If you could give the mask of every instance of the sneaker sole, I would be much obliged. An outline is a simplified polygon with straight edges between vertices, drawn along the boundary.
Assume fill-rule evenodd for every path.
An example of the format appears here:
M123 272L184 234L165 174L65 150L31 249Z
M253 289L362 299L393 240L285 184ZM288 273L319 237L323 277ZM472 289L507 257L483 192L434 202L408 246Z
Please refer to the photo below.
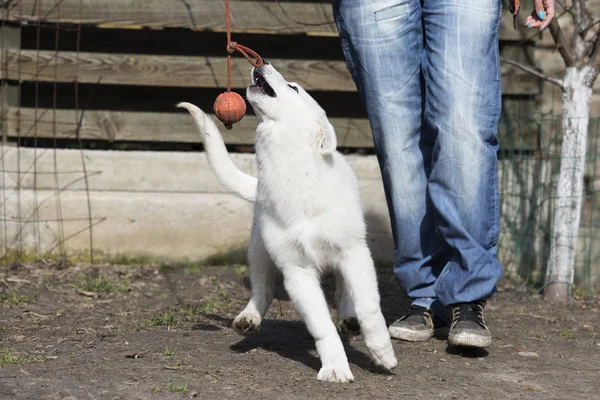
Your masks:
M390 334L390 336L394 339L412 342L419 342L426 341L430 339L434 336L434 330L427 330L417 331L406 328L400 327L396 327L390 326L388 330Z
M448 338L448 342L450 345L462 347L481 348L485 348L490 346L492 342L492 336L482 336L482 335L465 332L462 332L457 334L449 334Z

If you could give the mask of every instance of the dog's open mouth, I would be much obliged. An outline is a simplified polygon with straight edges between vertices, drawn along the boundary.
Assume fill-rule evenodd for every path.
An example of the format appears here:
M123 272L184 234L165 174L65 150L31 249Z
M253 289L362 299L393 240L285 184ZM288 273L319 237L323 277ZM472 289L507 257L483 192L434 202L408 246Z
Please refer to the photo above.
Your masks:
M270 86L264 77L261 72L255 69L253 73L253 83L255 83L251 86L257 88L267 95L271 97L276 97L276 94L272 87Z

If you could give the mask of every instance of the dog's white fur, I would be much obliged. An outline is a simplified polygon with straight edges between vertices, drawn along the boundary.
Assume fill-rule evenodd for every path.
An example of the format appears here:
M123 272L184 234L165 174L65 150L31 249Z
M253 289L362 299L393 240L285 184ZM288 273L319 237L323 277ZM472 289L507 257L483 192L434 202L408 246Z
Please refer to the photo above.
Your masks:
M177 104L191 113L203 137L208 160L214 172L221 182L243 198L254 203L254 217L248 253L251 275L252 297L244 310L235 319L232 326L241 332L257 328L270 305L274 294L274 275L276 266L282 271L286 290L315 340L322 367L317 375L319 380L337 382L353 381L344 348L330 315L320 283L320 276L329 269L336 272L338 327L342 329L346 323L357 317L371 358L376 364L389 370L398 365L381 309L374 265L366 241L366 231L356 177L350 166L336 149L337 144L335 132L324 111L313 98L295 83L289 83L269 64L252 71L254 85L248 88L247 97L258 117L255 146L258 169L258 179L241 172L231 161L218 128L212 120L197 107L189 103ZM271 98L257 84L257 74L261 76L277 94Z

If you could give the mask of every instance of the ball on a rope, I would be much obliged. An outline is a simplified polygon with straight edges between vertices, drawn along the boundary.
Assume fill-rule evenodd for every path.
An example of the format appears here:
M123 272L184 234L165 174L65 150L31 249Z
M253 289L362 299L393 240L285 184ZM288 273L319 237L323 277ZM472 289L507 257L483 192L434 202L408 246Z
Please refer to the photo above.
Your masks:
M227 129L231 129L232 125L240 121L244 116L246 112L246 104L243 98L237 92L224 92L219 95L215 101L214 106L214 111L216 116L224 125Z

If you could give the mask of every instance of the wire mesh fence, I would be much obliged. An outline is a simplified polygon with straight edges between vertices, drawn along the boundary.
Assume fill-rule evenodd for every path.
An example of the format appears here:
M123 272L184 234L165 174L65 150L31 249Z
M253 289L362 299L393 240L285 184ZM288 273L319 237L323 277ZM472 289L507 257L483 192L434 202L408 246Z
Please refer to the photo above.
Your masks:
M114 20L99 20L92 11L94 2L52 0L43 2L25 1L0 2L3 8L2 31L2 85L1 122L2 134L0 224L0 261L29 261L50 256L57 260L83 259L94 262L94 228L106 220L95 208L89 190L89 180L102 172L89 165L83 150L108 145L159 150L163 147L174 149L189 138L158 141L143 136L153 129L166 131L171 123L158 104L174 104L173 98L181 95L184 86L203 87L201 96L211 100L223 80L216 76L211 65L205 81L192 74L196 65L183 59L188 49L168 59L161 41L139 40L146 35L156 38L156 31L139 29L151 15L141 14L131 17L108 13ZM516 282L515 291L543 290L552 236L553 210L560 159L562 125L558 98L549 112L541 113L539 98L547 94L533 91L507 94L501 124L501 145L499 172L501 207L501 230L497 253L508 276ZM600 224L598 164L600 117L590 117L586 166L584 204L576 251L575 292L581 296L592 296L600 274L599 228ZM322 98L326 109L339 102L356 114L350 104L346 72L325 54L325 62L323 84L333 85ZM365 150L364 115L340 115L346 126L359 131L362 136L347 145L354 150ZM166 13L164 17L170 24L196 28L212 17L190 19L191 8L182 7L180 14ZM71 238L84 236L87 243L87 250L74 252L68 247ZM339 45L327 27L321 39L337 49ZM294 62L288 71L313 68L311 63ZM173 46L172 36L186 33L165 31L163 42ZM140 131L123 140L118 136L130 126ZM58 152L59 148L70 148L72 152L66 163ZM298 45L296 50L306 47L306 53L316 58L317 49L307 45ZM201 58L206 65L219 61L211 54ZM322 19L321 7L329 7L322 2L312 12ZM159 84L156 79L162 74L176 76ZM75 187L83 194L79 198L66 193ZM139 66L139 59L156 67L158 74L149 67ZM145 54L128 56L123 48ZM250 26L245 40L251 41L254 33ZM77 202L80 213L67 212ZM112 103L126 104L130 109L120 109ZM97 27L109 23L115 24L109 29ZM257 40L275 40L262 34ZM84 125L84 119L94 121L93 125ZM252 139L238 144L251 145ZM508 85L509 92L519 85ZM307 35L294 40L309 40ZM272 28L285 31L287 26ZM132 26L123 28L124 20ZM213 46L207 38L206 47Z
M507 118L504 122L514 126L513 133L514 144L501 161L500 176L500 192L502 200L501 221L501 233L498 248L499 255L508 274L519 281L523 289L533 287L540 290L544 288L553 229L555 200L557 196L556 187L561 158L560 147L562 135L562 117L550 114L534 118L516 115ZM598 175L598 139L600 131L600 118L594 117L589 119L588 148L586 158L582 215L578 235L574 238L575 248L575 269L574 284L575 294L581 297L591 297L595 292L600 272L599 224L598 193L600 182ZM519 151L519 132L525 127L533 127L537 130L540 145L539 150L532 154ZM571 196L579 195L572 192Z

